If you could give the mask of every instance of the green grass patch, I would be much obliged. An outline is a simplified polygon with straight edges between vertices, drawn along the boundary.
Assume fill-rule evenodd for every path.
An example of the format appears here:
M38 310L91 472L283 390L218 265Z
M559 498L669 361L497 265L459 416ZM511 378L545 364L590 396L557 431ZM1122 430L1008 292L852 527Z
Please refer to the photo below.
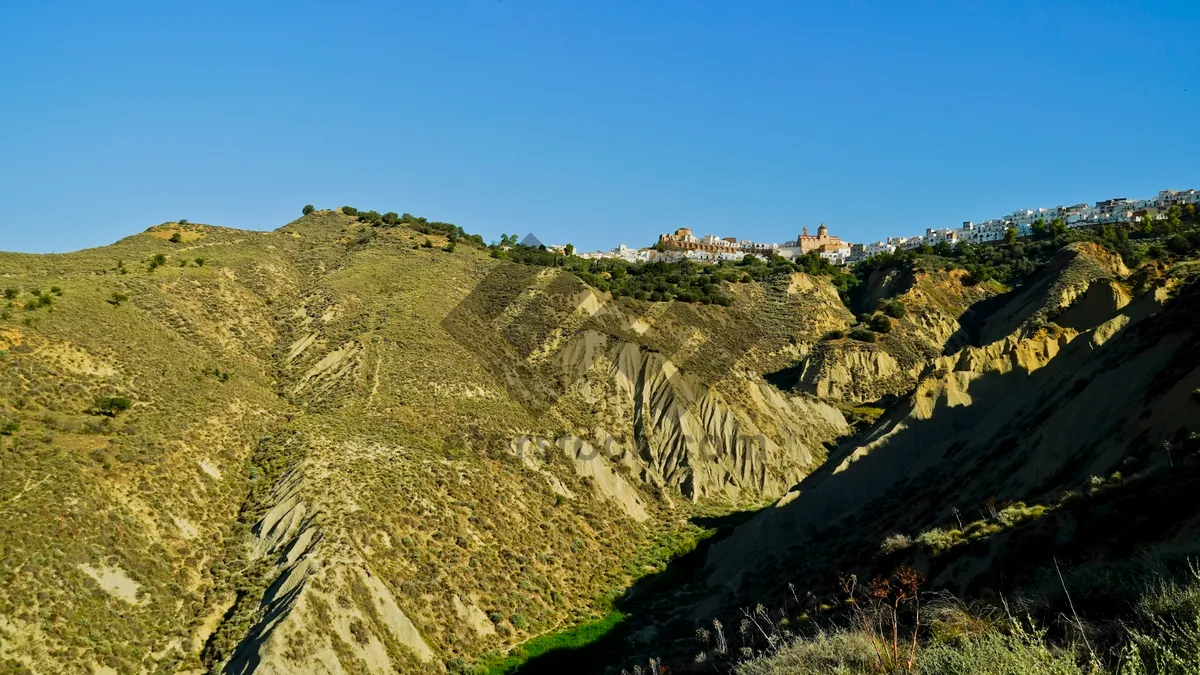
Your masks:
M521 666L533 659L555 651L572 650L585 647L605 637L620 625L626 619L625 614L615 609L610 609L606 615L600 619L560 631L537 636L517 646L502 658L483 662L475 672L479 675L507 675L514 672Z

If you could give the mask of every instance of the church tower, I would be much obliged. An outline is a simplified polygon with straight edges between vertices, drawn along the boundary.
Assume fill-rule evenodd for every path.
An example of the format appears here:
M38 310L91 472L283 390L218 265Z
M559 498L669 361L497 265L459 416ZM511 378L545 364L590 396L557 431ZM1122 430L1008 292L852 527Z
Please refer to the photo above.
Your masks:
M828 229L822 222L817 231L818 235L817 236L821 239L825 239L828 235Z

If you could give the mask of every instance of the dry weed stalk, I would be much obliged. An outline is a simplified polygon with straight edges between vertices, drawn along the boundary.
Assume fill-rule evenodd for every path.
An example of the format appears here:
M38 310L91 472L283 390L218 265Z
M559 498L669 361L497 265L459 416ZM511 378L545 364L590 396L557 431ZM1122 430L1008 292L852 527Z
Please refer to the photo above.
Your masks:
M842 589L853 608L853 613L864 633L870 637L878 662L878 668L883 671L911 671L915 664L920 626L920 587L925 577L919 572L905 565L900 567L890 577L876 576L867 587L859 586L855 574L842 578ZM911 640L908 644L906 658L901 659L900 615L902 607L912 604L913 610L913 622Z

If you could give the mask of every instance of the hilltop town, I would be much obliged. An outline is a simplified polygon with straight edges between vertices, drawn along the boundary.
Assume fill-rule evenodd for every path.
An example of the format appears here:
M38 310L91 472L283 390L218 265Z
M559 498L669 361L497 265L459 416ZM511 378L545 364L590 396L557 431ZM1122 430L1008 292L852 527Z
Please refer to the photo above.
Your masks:
M775 255L790 259L814 252L835 265L851 264L877 255L945 243L952 247L960 243L981 244L1032 236L1041 228L1074 228L1107 224L1128 223L1146 219L1163 220L1171 206L1200 205L1200 189L1183 190L1163 190L1150 199L1110 198L1091 205L1086 203L1048 208L1019 209L1000 217L981 222L965 221L957 228L927 228L924 234L910 237L898 236L867 243L852 243L830 234L827 226L821 223L813 236L805 226L796 239L780 244L707 234L697 237L692 228L682 227L671 233L660 234L655 246L632 249L623 244L611 250L577 253L579 257L590 259L621 259L631 262L690 260L705 263L738 260L750 255L768 258ZM548 246L553 250L563 251L566 246Z

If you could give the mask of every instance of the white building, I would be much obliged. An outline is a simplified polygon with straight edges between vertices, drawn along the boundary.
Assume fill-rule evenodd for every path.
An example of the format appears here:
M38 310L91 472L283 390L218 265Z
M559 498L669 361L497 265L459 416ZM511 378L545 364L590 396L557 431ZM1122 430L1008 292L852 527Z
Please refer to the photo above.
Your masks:
M631 262L649 261L651 249L632 249L621 243L617 248L610 250L611 257L613 257Z
M777 251L781 247L777 244L773 243L759 242L744 239L739 242L739 246L742 251L767 256Z
M849 260L852 250L850 246L845 246L827 251L822 251L819 253L820 257L836 265L843 265Z
M1200 191L1193 189L1180 191L1172 190L1162 190L1158 194L1152 201L1154 206L1161 208L1168 208L1175 205L1183 206L1189 204L1200 204Z
M897 245L893 243L893 239L889 237L887 241L878 241L871 243L863 244L863 253L865 257L868 257L885 253L891 253L895 251Z

